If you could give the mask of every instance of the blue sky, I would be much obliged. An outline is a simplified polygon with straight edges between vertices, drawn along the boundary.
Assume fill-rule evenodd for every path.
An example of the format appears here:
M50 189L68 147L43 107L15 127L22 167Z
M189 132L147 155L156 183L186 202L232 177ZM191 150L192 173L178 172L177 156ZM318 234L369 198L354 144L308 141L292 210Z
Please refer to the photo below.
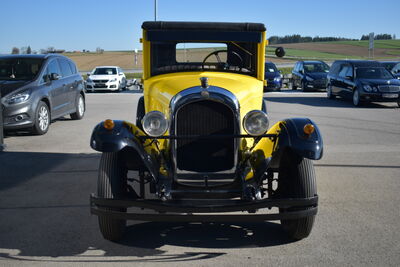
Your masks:
M154 0L11 0L0 0L0 53L10 53L12 46L21 47L30 45L33 50L39 50L51 46L59 49L74 50L88 49L93 51L98 47L108 50L132 50L141 47L139 41L141 34L141 22L148 20L154 20ZM265 24L268 30L267 35L279 35L298 34L312 36L336 36L352 38L360 38L362 34L366 34L370 32L395 34L400 39L400 0L365 1L359 0L338 0L334 1L316 0L288 0L284 1L252 0L158 0L158 20L197 21L261 22Z

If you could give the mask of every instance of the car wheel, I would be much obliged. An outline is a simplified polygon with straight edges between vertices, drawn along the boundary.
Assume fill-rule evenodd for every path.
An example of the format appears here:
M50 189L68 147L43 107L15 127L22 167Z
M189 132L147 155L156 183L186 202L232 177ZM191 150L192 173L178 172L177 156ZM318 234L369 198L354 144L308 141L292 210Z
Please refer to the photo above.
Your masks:
M34 134L41 135L45 134L48 130L51 122L50 110L46 103L42 101L40 101L37 107L35 114L35 122L32 131Z
M127 170L121 162L120 155L118 152L111 152L109 153L103 153L100 162L98 177L98 185L97 194L99 198L120 199L124 197L127 191ZM126 220L122 219L113 219L106 216L99 215L98 219L100 231L105 239L113 241L117 241L122 238L126 228ZM103 208L110 211L126 212L126 208Z
M301 90L304 92L308 91L307 90L306 84L303 80L301 83Z
M336 96L332 94L332 86L329 84L326 89L327 93L327 98L330 99L334 99Z
M353 92L353 98L352 96L353 105L356 106L356 107L361 105L361 103L360 94L358 89L355 89Z
M288 149L282 156L281 162L279 167L278 186L278 193L280 197L287 198L306 198L315 196L317 192L316 187L315 172L313 164L311 160L299 156ZM284 219L280 221L283 228L292 239L299 240L308 237L311 232L315 219L315 215L311 215L303 218L293 219ZM289 209L280 209L281 212L298 210L300 208L291 208Z
M83 118L84 116L85 111L86 107L85 104L85 100L84 98L80 93L76 101L76 112L71 114L70 113L71 119L75 120L79 120Z
M145 114L144 97L142 96L141 98L140 96L137 107L136 120L136 126L143 131L142 120Z

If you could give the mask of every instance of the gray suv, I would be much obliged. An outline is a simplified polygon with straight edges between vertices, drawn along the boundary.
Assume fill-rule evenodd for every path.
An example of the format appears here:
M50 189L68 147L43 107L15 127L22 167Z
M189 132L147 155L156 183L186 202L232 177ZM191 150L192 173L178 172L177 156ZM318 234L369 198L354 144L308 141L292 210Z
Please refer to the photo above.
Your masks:
M0 81L1 103L3 107L3 114L4 118L3 122L4 130L8 130L29 129L32 133L41 135L46 133L52 120L69 114L73 120L78 120L83 118L85 110L85 98L83 80L74 63L69 59L61 55L51 54L45 55L9 55L0 57Z

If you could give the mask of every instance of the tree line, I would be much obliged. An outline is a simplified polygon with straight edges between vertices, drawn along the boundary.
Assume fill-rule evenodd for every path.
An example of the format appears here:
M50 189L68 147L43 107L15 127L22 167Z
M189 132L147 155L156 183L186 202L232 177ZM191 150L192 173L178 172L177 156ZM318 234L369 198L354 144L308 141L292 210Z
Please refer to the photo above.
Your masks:
M296 43L317 42L321 42L342 41L355 41L359 39L354 39L339 37L323 37L317 36L313 37L307 36L302 36L298 34L292 34L294 35L278 36L272 36L268 38L269 44L279 44ZM395 35L385 34L378 34L374 36L375 41L376 40L381 40L396 39ZM369 40L369 35L362 35L361 39L359 40Z

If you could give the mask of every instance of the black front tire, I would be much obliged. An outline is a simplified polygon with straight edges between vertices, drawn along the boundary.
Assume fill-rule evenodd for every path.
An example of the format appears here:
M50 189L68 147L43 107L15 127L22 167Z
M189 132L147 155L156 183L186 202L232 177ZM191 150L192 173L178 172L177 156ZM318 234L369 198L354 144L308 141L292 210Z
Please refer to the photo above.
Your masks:
M315 196L317 194L315 172L313 164L311 160L299 156L288 150L282 156L281 163L279 169L278 188L279 196L285 198L306 198ZM311 232L315 219L315 215L296 219L291 219L281 220L281 224L289 237L295 240L299 240L307 237ZM288 210L284 209L280 209L280 211L293 211L297 208L292 208Z
M35 113L35 117L34 124L32 128L32 133L38 135L42 135L46 134L49 128L51 121L50 109L46 103L42 101L40 101L38 105Z
M79 94L79 95L76 100L76 112L71 114L70 115L71 119L74 120L81 120L84 116L84 115L86 108L85 100L82 94Z
M359 90L356 88L355 90L354 88L352 100L354 106L357 107L361 106L362 104L362 103Z
M98 176L98 187L97 194L100 198L121 199L127 194L127 169L122 163L120 154L116 152L117 153L103 153L101 158ZM122 238L126 229L126 220L120 219L113 219L106 216L99 216L98 219L100 231L105 239L112 241L117 241ZM126 212L126 208L107 208L107 210L113 211Z
M145 108L144 101L144 97L142 96L141 98L140 96L137 107L136 120L136 126L143 131L142 120L145 114Z

